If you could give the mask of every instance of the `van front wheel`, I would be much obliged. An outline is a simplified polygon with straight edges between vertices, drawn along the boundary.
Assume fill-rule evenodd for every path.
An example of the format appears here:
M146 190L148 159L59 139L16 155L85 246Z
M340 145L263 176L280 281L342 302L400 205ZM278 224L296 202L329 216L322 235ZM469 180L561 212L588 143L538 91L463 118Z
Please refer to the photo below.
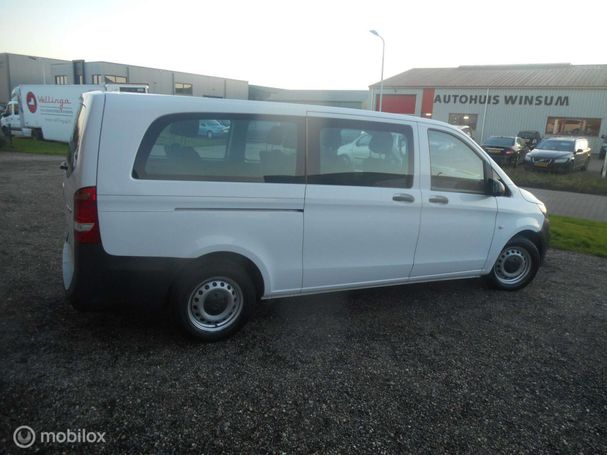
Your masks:
M526 238L522 237L515 237L505 246L498 257L488 278L493 286L499 289L511 291L521 289L528 285L533 279L539 269L540 259L540 254L535 244Z
M176 286L172 301L175 319L179 327L187 334L206 341L214 341L229 337L239 329L248 318L251 309L256 299L255 287L250 277L236 264L215 264L202 265L202 270L192 270L185 275Z

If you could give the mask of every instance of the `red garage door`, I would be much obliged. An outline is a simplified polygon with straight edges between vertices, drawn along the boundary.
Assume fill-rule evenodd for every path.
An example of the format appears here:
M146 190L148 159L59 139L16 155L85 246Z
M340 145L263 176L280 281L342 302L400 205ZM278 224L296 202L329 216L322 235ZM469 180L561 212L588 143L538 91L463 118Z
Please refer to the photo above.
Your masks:
M410 114L415 114L416 95L383 95L383 104L382 111L387 112L393 113ZM376 102L376 110L380 111L379 110L379 95L377 95Z

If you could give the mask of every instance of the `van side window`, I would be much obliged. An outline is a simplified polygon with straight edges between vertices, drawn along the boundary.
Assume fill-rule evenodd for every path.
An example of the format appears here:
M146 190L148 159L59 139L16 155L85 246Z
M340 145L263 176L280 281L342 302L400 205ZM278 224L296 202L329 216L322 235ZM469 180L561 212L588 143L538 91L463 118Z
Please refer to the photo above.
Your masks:
M477 193L485 194L484 161L467 145L458 138L448 133L429 129L428 133L431 169L431 190Z
M314 184L381 187L410 188L413 182L413 139L412 128L407 125L388 124L372 122L314 118L310 119L309 130L308 183Z
M262 182L287 183L304 183L303 119L229 114L211 116L205 115L184 114L165 117L155 121L146 133L138 152L132 176L139 179Z

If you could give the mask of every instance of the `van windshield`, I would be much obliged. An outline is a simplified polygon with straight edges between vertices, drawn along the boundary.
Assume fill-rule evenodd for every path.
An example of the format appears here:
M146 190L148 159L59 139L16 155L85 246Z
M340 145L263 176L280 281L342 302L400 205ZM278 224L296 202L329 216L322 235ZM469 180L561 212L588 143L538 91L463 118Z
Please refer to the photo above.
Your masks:
M560 151L574 151L574 141L566 140L544 140L538 145L537 149Z

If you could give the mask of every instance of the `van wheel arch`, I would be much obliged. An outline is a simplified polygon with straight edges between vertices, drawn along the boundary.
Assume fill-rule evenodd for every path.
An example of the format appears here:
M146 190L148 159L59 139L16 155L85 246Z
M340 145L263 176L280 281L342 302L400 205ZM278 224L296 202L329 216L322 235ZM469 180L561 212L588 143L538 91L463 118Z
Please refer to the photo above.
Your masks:
M539 233L529 230L524 231L520 232L513 236L508 242L512 241L519 237L525 238L529 240L535 245L539 252L541 257L545 257L544 256L546 252L545 250L546 246L542 243L541 238Z
M245 256L237 253L229 252L214 252L202 256L196 259L191 263L181 269L176 275L172 286L173 288L181 276L191 270L203 270L210 266L214 266L218 264L230 264L234 266L242 268L251 278L255 286L257 297L260 298L265 292L265 282L262 273L254 262Z

